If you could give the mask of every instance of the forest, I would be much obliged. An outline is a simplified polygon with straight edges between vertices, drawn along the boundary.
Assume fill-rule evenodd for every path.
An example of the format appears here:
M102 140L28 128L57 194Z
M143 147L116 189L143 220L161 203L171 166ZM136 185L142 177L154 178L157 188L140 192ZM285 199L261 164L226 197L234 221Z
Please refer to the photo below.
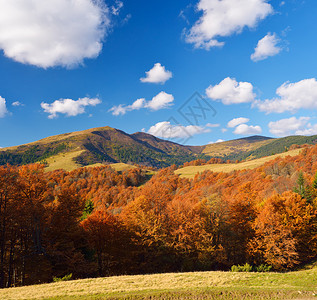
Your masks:
M64 277L81 278L116 275L205 270L230 270L232 266L248 264L260 269L271 268L276 271L292 270L317 258L317 146L306 146L298 156L275 159L254 170L235 171L230 173L215 173L207 171L196 175L194 179L182 178L175 174L176 166L161 169L149 180L145 168L137 168L122 172L117 172L108 166L81 168L68 172L61 170L46 173L42 164L15 166L0 166L0 288L54 281ZM199 165L202 161L191 163Z

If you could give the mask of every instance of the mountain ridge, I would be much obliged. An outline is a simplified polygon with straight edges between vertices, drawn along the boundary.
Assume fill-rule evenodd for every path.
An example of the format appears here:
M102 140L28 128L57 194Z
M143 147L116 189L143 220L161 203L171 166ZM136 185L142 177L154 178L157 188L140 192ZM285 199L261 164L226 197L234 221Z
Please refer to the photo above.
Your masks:
M77 166L83 166L92 165L98 163L121 163L136 164L160 168L169 166L173 164L180 165L193 160L200 159L208 160L213 157L220 158L224 160L246 160L254 158L258 158L286 151L293 144L317 144L317 136L305 137L307 136L293 136L282 138L274 138L256 135L223 142L199 146L190 146L178 144L174 142L161 139L145 132L138 132L131 134L125 132L108 126L103 126L80 131L65 133L44 138L37 141L22 145L4 148L0 149L0 165L8 164L18 165L38 162L47 163L48 158L56 157L56 159L60 159L64 155L73 153L72 158Z

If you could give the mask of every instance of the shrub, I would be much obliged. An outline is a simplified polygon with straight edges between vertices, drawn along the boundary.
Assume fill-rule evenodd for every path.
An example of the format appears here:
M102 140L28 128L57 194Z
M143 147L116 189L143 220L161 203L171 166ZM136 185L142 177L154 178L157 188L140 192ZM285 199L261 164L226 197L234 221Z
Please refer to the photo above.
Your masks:
M264 264L262 264L258 266L253 267L247 263L244 265L234 265L231 267L231 271L234 272L269 272L272 270L272 266Z
M72 279L72 273L67 275L66 275L63 277L53 277L53 282L68 281Z
M251 272L253 271L253 267L247 263L246 264L242 266L240 265L234 265L231 267L231 271L234 272Z
M255 266L255 271L258 272L270 272L272 268L272 266L264 264L262 264L258 266L256 268Z

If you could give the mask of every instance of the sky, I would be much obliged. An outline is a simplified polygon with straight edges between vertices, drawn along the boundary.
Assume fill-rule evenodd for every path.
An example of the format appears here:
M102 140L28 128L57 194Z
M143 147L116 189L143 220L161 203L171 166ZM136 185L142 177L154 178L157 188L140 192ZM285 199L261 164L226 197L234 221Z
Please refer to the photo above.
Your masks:
M0 0L0 147L7 147L35 141L48 136L98 127L109 126L130 133L143 131L161 138L188 145L201 145L255 135L275 137L317 134L317 40L315 36L317 32L317 0L185 0L181 1L151 0L45 0Z

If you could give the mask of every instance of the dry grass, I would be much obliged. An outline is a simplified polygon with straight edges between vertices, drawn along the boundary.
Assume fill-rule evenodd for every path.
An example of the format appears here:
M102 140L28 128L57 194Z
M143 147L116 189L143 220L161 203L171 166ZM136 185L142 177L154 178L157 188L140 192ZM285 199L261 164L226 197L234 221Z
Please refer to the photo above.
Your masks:
M44 169L47 171L51 171L59 169L63 169L67 171L72 171L82 166L78 164L74 161L74 158L78 157L85 150L80 150L76 151L63 153L60 153L47 159L46 160L49 166Z
M129 276L120 276L104 278L78 280L76 281L61 282L0 290L0 299L12 300L27 299L142 299L184 299L186 295L192 295L189 299L215 299L211 297L199 297L205 295L211 295L215 294L224 295L228 294L228 297L217 297L223 299L288 299L296 297L302 299L311 299L317 291L317 268L306 270L287 273L249 273L215 272L174 273L166 274L147 275ZM273 298L257 297L269 294L277 296ZM244 296L250 294L252 298ZM231 297L236 294L236 298Z
M83 138L91 133L95 131L112 130L116 130L112 128L107 126L105 127L101 127L89 129L87 130L79 131L68 133L52 136L29 143L22 145L25 146L43 144L50 144L50 143L62 141L71 137L83 136ZM1 151L10 150L16 150L16 149L21 146L11 146L13 147L2 148Z
M108 165L113 168L116 171L121 172L128 171L132 169L135 169L136 167L136 166L123 163L116 163Z
M242 163L234 164L214 164L199 166L190 166L179 169L174 172L182 177L189 178L193 178L198 173L208 170L215 172L222 172L229 173L236 170L254 169L262 165L267 162L272 160L278 157L295 156L300 153L301 149L296 149L283 153L274 155L253 160L247 161Z
M217 143L206 145L206 146L202 152L204 154L211 156L224 156L224 154L228 155L236 153L246 152L254 150L260 147L268 144L272 142L272 140L254 141L251 142L247 140L243 139L239 140L227 141L225 142Z

